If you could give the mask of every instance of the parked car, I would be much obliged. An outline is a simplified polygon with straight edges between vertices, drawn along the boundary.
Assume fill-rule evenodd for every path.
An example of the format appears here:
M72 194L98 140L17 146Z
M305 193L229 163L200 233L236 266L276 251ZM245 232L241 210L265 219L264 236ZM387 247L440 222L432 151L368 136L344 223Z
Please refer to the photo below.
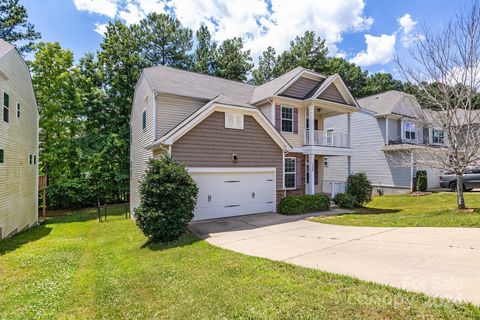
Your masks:
M463 189L466 191L470 191L475 188L480 188L480 168L473 168L475 169L470 169L465 172L463 176L464 181L463 184ZM456 175L451 172L447 172L440 176L440 186L443 188L448 188L452 191L456 191L457 189Z

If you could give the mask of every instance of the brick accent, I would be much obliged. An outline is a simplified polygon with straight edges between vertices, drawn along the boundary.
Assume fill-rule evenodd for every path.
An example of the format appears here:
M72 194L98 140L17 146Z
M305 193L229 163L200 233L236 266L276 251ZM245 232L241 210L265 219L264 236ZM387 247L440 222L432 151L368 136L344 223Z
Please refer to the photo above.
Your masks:
M305 155L301 153L289 153L284 156L287 157L292 157L299 158L301 163L300 171L301 179L301 185L299 186L295 189L286 190L282 189L277 189L276 194L276 199L277 205L283 197L293 195L301 195L305 194L305 186L306 182L305 171L306 162L305 159Z

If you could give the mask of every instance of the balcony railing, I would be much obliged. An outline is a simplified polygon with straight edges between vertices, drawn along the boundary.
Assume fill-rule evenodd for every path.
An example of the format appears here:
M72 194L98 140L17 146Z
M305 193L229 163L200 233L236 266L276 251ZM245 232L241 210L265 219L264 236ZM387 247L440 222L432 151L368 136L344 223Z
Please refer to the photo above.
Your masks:
M310 143L310 139L309 130L305 130L305 144L307 145L328 146L333 147L337 147L350 148L350 138L348 134L338 132L314 130L314 139L313 143Z

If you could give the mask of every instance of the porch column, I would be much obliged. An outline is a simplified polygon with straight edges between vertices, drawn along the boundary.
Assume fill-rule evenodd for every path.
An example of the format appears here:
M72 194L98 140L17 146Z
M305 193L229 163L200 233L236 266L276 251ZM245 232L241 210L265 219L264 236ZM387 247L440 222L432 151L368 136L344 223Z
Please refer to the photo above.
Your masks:
M413 179L414 175L414 155L412 150L410 153L410 177L411 191L415 190L414 189Z
M314 123L315 112L314 105L312 104L308 106L308 123L309 121L308 128L309 126L308 137L309 145L315 145L315 128Z
M315 195L315 155L313 154L309 154L308 157L308 168L309 180L307 194L313 195L314 193Z
M347 156L347 176L353 175L352 174L352 167L351 158L352 158L351 156Z
M347 137L348 141L346 141L347 145L347 147L351 147L351 113L347 113Z
M385 120L386 124L385 137L385 145L388 145L389 143L389 119L386 115Z

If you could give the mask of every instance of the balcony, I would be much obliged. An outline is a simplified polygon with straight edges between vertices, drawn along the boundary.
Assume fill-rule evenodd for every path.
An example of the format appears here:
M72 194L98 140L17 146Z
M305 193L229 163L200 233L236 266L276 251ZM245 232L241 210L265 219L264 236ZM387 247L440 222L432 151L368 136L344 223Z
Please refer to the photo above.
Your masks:
M307 145L322 146L331 147L346 148L350 148L350 139L349 135L341 132L325 131L314 130L314 140L312 144L310 141L310 134L309 130L305 130L305 144Z

